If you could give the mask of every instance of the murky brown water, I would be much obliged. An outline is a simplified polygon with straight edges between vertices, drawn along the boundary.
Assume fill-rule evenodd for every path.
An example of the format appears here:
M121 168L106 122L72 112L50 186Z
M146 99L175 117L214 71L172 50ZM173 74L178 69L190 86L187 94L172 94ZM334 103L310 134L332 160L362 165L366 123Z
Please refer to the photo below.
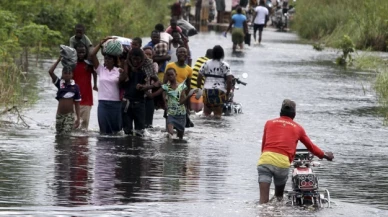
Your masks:
M41 78L38 87L40 91L38 103L24 113L30 128L16 127L4 129L0 132L0 215L9 216L341 216L387 216L388 202L387 184L388 172L386 163L388 131L382 124L383 119L376 114L377 106L374 94L370 89L371 76L361 72L346 72L332 63L337 55L335 51L315 52L310 45L301 44L294 34L266 30L263 35L263 46L248 47L244 53L237 56L231 54L230 38L224 38L214 33L200 35L190 38L193 57L203 56L206 49L222 43L226 50L226 58L235 74L249 73L248 84L236 92L236 100L242 103L244 114L224 118L223 122L192 117L196 127L187 129L187 143L171 143L166 140L162 131L163 121L161 110L155 114L157 128L149 132L149 137L143 140L124 137L102 137L98 135L96 105L92 108L91 132L84 134L79 133L67 138L56 137L54 127L56 107L55 88L50 82L47 71L51 62L43 62L44 70L39 70L34 73ZM257 181L256 163L260 153L261 137L265 120L278 116L283 98L291 98L297 102L298 111L296 120L303 125L313 141L323 149L333 151L336 157L334 162L321 161L322 166L314 170L319 174L321 187L328 188L335 203L332 208L315 212L298 210L285 206L270 205L262 207L258 206L259 192Z

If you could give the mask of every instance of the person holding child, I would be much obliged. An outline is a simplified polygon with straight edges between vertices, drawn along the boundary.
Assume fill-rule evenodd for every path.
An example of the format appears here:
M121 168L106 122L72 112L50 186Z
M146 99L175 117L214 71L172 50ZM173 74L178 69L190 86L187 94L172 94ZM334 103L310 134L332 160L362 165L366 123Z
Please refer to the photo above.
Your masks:
M81 97L79 88L72 78L73 78L73 69L70 67L64 67L63 66L61 80L53 73L62 58L63 57L59 57L49 70L49 74L54 84L58 89L56 97L58 101L58 106L56 116L56 130L57 134L65 134L70 133L74 129L79 127L80 121L80 105ZM76 119L74 122L74 110L76 114Z
M133 48L128 54L126 62L124 65L124 71L120 75L119 81L120 83L120 87L124 89L124 95L122 101L122 105L121 109L123 115L124 131L126 134L139 136L142 137L144 132L145 126L145 89L142 88L146 85L147 75L144 70L143 67L145 63L145 59L143 51L139 48ZM133 128L133 122L134 126L135 130Z
M105 42L113 37L105 37L93 50L91 54L93 65L96 72L98 76L99 84L98 99L99 101L97 115L98 113L98 121L101 134L113 134L117 133L121 131L122 125L121 108L121 104L119 86L119 75L123 70L120 68L118 66L119 61L117 56L107 55L109 54L104 54L104 65L100 64L100 63L97 57L97 54L104 42Z

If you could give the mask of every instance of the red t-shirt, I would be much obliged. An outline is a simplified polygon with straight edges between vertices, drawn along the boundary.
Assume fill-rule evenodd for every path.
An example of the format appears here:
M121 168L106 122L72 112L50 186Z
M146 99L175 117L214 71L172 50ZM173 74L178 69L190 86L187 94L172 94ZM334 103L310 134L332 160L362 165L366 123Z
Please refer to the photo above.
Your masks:
M265 125L262 141L262 153L267 151L274 152L287 156L291 162L293 161L295 154L298 141L301 141L306 147L306 148L316 156L323 159L324 153L322 150L312 143L310 139L306 134L302 126L301 126L295 122L290 118L285 116L280 117L272 120L267 121Z
M77 62L77 64L73 73L73 78L75 82L79 86L82 99L80 103L80 105L87 106L91 106L93 105L93 101L92 86L91 82L93 70L92 67L88 66L85 62Z

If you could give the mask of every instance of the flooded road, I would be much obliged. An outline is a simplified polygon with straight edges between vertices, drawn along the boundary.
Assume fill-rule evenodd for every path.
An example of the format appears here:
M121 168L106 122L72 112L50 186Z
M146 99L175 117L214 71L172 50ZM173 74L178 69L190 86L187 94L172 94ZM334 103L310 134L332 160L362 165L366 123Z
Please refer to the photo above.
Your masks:
M96 92L90 122L91 132L75 134L66 138L56 137L54 128L56 107L55 88L50 82L47 72L51 62L43 62L44 70L34 72L39 78L39 102L24 113L26 122L30 125L29 129L17 126L0 131L0 216L388 216L388 168L386 161L388 154L388 129L382 125L384 120L378 116L376 98L369 84L373 77L366 73L358 71L344 71L332 63L337 55L336 51L315 52L310 45L301 44L294 34L266 30L263 34L263 45L248 47L243 54L232 55L230 37L224 38L215 33L201 34L189 39L194 59L205 54L206 50L220 43L226 50L226 61L230 63L233 74L249 73L248 86L241 86L235 94L235 100L243 104L243 114L226 117L221 121L192 116L195 127L187 129L187 143L173 143L166 140L163 128L162 111L157 111L155 115L155 127L144 140L122 136L110 137L99 137L96 110L97 101ZM260 152L262 131L266 120L279 116L281 102L286 97L297 102L297 114L295 120L301 124L313 141L324 150L335 152L334 162L321 161L321 167L315 169L320 178L320 186L329 189L334 202L333 207L315 212L296 209L287 206L277 205L258 206L259 190L257 179L256 165Z

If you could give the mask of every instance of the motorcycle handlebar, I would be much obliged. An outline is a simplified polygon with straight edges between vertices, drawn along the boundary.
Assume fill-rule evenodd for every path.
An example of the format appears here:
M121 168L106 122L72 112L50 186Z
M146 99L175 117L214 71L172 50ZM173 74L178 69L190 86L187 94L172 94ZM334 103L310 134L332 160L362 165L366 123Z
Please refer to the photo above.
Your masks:
M245 86L248 84L244 82L243 82L238 79L235 79L237 84L241 84Z

